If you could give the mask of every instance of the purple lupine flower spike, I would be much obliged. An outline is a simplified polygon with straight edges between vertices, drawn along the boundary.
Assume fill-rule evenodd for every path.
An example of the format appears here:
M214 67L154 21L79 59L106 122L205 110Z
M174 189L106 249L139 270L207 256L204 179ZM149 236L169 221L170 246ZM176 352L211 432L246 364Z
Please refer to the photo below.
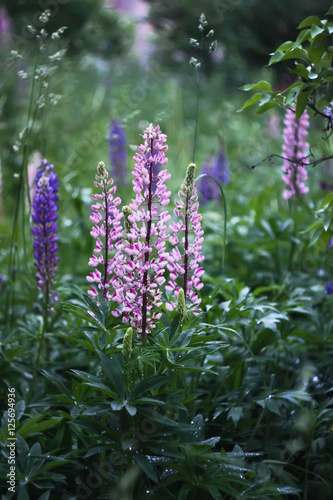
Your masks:
M325 294L329 294L327 295L333 294L333 282L331 283L328 281L325 292Z
M90 218L94 225L90 234L96 241L94 254L89 260L89 265L96 269L87 276L88 282L97 284L97 288L102 291L104 298L111 300L109 277L113 272L113 260L110 253L115 247L116 242L121 238L122 232L120 221L123 215L118 208L121 202L119 197L113 198L117 188L113 184L113 178L108 179L109 175L103 162L100 162L97 167L97 173L95 177L94 185L101 189L101 193L97 193L92 195L94 202L92 205L92 214ZM99 295L96 287L92 286L88 293L91 297L95 298Z
M215 178L220 184L226 184L230 183L230 174L227 157L223 149L221 147L218 152L217 156L209 158L202 166L201 173L204 174L208 174ZM217 200L221 197L221 193L219 187L214 181L214 180L208 177L202 177L200 181L198 188L201 203L205 204L212 200Z
M283 155L285 159L283 165L283 181L287 184L287 188L283 192L283 199L289 199L297 195L306 193L310 190L304 183L307 179L308 175L304 165L308 164L307 159L309 148L309 144L305 139L308 134L309 120L309 116L306 109L297 122L294 110L288 109L284 121L285 127L283 133L284 144L283 145Z
M111 124L109 135L110 156L111 170L111 176L118 187L126 185L127 175L127 166L126 162L127 158L126 149L126 138L124 130L121 125L119 121L113 120Z
M166 135L161 133L158 124L155 128L151 123L143 134L144 144L139 146L139 151L134 157L135 163L133 186L135 197L128 207L124 207L125 230L115 258L117 272L112 283L114 291L112 298L121 307L112 313L116 316L122 316L123 323L128 323L135 328L140 336L148 335L156 326L156 321L160 318L162 313L157 310L162 304L162 293L161 288L165 282L164 274L167 261L167 253L165 247L169 235L167 231L167 224L170 219L170 214L163 208L169 204L170 193L167 189L165 182L171 177L165 168L156 173L155 165L165 166L167 162L165 154L168 148L166 144Z
M36 188L32 208L32 217L34 224L32 228L32 232L34 237L34 245L33 243L35 261L35 265L37 269L37 284L39 288L45 295L47 302L52 296L54 300L57 296L51 292L55 282L55 277L59 258L57 254L58 248L57 243L58 239L57 234L57 213L58 207L56 203L58 200L58 188L59 184L57 175L54 171L54 166L48 163L45 159L41 161L36 178Z
M200 265L204 259L202 252L202 244L204 240L203 236L204 232L201 226L201 220L202 216L198 213L199 206L197 192L194 182L196 164L190 163L187 169L185 179L179 192L180 198L175 201L176 208L174 212L179 221L170 225L170 231L173 233L169 241L174 247L168 257L168 263L167 267L170 272L170 280L166 286L166 290L178 298L179 289L183 288L187 309L195 315L197 310L201 301L196 292L200 290L203 286L201 279L204 273L203 269ZM171 297L170 303L166 303L167 310L171 311L177 308L177 303Z

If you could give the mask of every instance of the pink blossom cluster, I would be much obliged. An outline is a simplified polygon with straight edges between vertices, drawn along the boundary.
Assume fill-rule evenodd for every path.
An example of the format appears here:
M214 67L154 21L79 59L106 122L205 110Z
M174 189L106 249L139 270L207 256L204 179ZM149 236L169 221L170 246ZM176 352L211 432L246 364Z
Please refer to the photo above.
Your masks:
M121 202L119 197L113 198L116 191L116 186L113 186L113 180L108 178L108 173L103 162L99 162L97 169L97 173L95 177L94 185L101 189L102 193L93 194L92 197L95 202L92 206L92 214L90 218L94 225L90 234L96 241L94 254L89 261L89 266L96 268L87 277L88 282L96 284L88 292L89 295L95 298L98 294L97 288L102 291L104 297L109 300L111 299L110 283L108 277L113 273L113 260L111 257L111 253L122 234L122 227L120 221L123 216L122 212L118 208ZM102 272L98 268L102 267Z
M307 163L307 157L309 149L309 144L305 139L308 134L309 120L309 116L306 109L300 118L296 122L295 111L288 109L284 121L284 126L283 137L284 141L283 148L283 155L285 159L283 165L283 179L287 186L283 193L283 198L288 199L299 194L304 194L310 190L304 183L307 179L308 175L305 166Z
M184 182L178 194L180 198L174 202L176 206L174 212L179 221L170 225L170 230L173 234L170 237L170 242L173 248L168 257L168 266L170 280L166 288L167 291L173 293L176 298L181 287L184 291L185 300L190 302L190 308L197 310L201 301L196 292L202 288L204 284L200 281L205 271L200 266L204 259L202 252L203 232L201 225L202 216L198 212L199 206L197 192L194 182L195 169L196 165L192 163L188 166ZM166 304L167 310L171 311L175 309L178 305L172 300Z
M113 280L114 293L111 299L122 305L122 312L119 308L112 314L122 316L123 322L128 323L137 330L139 334L148 333L156 326L156 321L161 317L160 307L162 303L162 292L161 288L165 282L164 274L167 261L166 242L169 236L167 224L170 219L170 214L162 208L169 204L170 193L167 189L165 182L171 177L165 168L154 175L154 165L159 164L163 166L168 162L164 152L169 148L165 145L167 135L160 133L159 126L155 128L151 124L143 134L144 144L139 146L139 152L134 156L135 166L133 173L133 189L135 197L130 204L126 215L128 223L126 232L115 256L117 271L117 275Z
M135 165L132 184L135 195L128 207L124 206L121 214L117 207L120 203L119 198L112 199L116 187L111 187L107 190L107 178L100 173L95 185L103 190L103 195L93 195L95 199L104 199L102 204L93 205L93 214L91 218L95 225L91 233L97 240L94 257L88 263L96 267L100 265L104 266L103 274L97 269L86 279L96 282L106 298L115 302L117 306L112 314L136 329L140 336L150 333L156 326L156 322L162 316L163 294L164 287L172 296L165 306L170 311L177 307L173 298L177 298L179 290L183 286L186 299L190 302L189 309L198 309L200 300L196 292L202 288L201 278L205 271L198 265L205 259L201 253L203 239L196 190L194 186L194 163L189 166L184 183L180 192L181 199L176 202L175 212L178 222L171 222L171 215L166 208L169 204L171 194L166 185L171 176L164 167L168 161L165 154L168 148L166 135L161 133L159 126L149 125L143 136L144 142L134 157ZM92 288L89 293L95 298L98 293L96 288ZM120 221L123 216L123 229ZM106 225L106 213L109 213ZM101 242L108 241L107 245Z

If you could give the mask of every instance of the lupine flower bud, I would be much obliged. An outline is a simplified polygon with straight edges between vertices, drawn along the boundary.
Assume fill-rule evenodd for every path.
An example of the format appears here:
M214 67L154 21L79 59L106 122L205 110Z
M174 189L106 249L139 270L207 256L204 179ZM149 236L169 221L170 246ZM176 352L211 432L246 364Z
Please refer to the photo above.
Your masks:
M132 327L128 328L124 336L123 341L123 355L126 361L127 360L131 357L131 356L133 349L134 334L134 330Z
M187 311L186 306L185 297L183 288L180 288L178 292L177 303L177 310L181 317L185 317L187 315Z
M298 121L296 121L295 112L288 109L284 121L285 126L283 134L284 141L283 150L283 155L285 159L283 166L284 175L282 177L288 188L283 191L283 198L288 199L297 195L306 193L310 190L304 183L307 179L307 172L304 166L307 162L307 157L309 149L309 145L304 138L308 135L309 117L306 109Z
M42 160L38 169L36 179L36 186L32 208L32 217L34 224L32 228L32 232L34 237L34 245L33 243L35 261L35 265L37 269L37 284L39 288L45 295L47 302L51 297L52 288L54 284L57 268L56 264L59 259L57 255L58 248L57 243L58 239L57 234L57 213L58 208L56 202L58 199L58 180L57 176L54 172L54 167L45 160Z
M132 214L133 213L130 207L126 205L126 206L123 207L122 210L124 217L124 230L123 234L124 236L129 234L131 230L132 226L132 222L129 219L129 218Z

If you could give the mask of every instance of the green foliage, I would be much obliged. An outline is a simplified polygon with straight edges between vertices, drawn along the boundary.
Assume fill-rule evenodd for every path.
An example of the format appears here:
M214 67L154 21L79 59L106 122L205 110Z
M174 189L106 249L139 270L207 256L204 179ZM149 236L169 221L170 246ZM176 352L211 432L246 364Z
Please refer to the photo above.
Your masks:
M285 61L292 62L292 66L289 70L295 81L282 91L274 91L268 82L262 81L252 85L246 85L241 88L246 91L255 90L260 90L246 101L241 109L245 109L251 105L258 104L258 112L260 113L277 106L289 107L294 104L296 109L296 120L300 117L307 106L326 118L323 107L328 104L332 98L330 83L333 78L331 69L333 56L331 44L331 35L333 31L333 12L331 8L322 19L316 16L309 16L297 27L301 31L294 42L288 41L279 46L271 56L269 66Z

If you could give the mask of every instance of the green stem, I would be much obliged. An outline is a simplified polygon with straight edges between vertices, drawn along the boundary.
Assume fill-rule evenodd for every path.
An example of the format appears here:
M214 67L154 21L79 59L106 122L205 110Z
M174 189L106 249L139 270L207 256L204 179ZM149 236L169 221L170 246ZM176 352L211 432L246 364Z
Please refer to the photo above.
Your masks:
M313 437L313 429L310 435L306 451L305 473L304 485L303 494L303 500L307 500L308 498L308 480L309 472L311 444Z
M38 369L41 354L44 342L45 332L47 332L49 311L48 312L49 306L49 293L48 284L46 285L45 298L45 304L43 322L43 326L41 334L39 338L39 343L38 348L35 365L36 369Z
M200 96L200 89L202 68L203 52L203 30L201 33L200 54L200 65L198 71L196 68L197 74L197 98L196 107L195 128L194 138L193 153L193 158L192 162L195 163L195 156L197 139L198 127L199 110Z
M295 198L290 200L290 205L292 216L293 214L294 224L293 235L291 240L289 253L288 266L288 271L292 271L294 261L294 257L296 248L296 242L295 242L298 230L298 220L297 201L297 197Z
M28 145L31 134L31 130L29 128L32 113L35 89L35 76L39 61L38 53L37 52L36 62L34 67L32 83L29 101L29 105L26 125L27 135L24 140L21 165L19 175L19 181L15 206L12 230L10 242L9 263L9 267L8 274L11 278L12 284L6 298L5 319L6 324L9 316L11 326L13 323L13 310L15 302L15 288L16 274L14 268L14 261L17 251L18 225L20 209L22 206L22 224L23 246L24 261L26 261L26 252L24 232L25 217L24 204L25 181L24 183L25 176L28 157Z

